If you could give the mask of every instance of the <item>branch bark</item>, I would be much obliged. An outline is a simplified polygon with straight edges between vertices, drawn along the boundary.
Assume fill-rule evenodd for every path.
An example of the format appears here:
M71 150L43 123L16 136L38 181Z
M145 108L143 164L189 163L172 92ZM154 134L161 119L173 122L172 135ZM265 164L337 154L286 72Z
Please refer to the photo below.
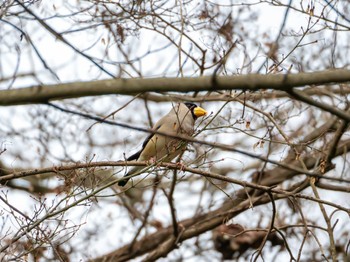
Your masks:
M337 69L339 70L328 70L310 73L286 74L264 75L254 74L230 76L222 76L216 77L214 82L212 76L206 76L194 78L189 77L183 78L122 79L113 79L85 82L79 82L51 85L38 86L0 91L0 106L8 106L26 104L43 104L53 100L58 100L89 96L96 96L112 94L131 95L148 92L170 92L170 91L183 93L193 91L197 92L202 91L237 90L244 90L255 91L261 89L266 89L288 91L295 87L300 87L310 85L317 85L350 82L350 70Z

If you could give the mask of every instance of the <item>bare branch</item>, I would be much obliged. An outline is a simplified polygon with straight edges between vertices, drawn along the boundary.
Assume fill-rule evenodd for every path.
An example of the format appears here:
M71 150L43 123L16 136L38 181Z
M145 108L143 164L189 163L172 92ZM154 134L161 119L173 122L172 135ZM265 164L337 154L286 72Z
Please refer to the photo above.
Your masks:
M215 86L212 85L212 76L206 76L195 78L164 78L142 79L114 79L86 82L79 82L64 84L41 86L35 86L27 88L0 91L0 106L5 106L25 104L44 104L50 101L89 96L97 96L110 94L131 95L148 92L191 92L229 90L239 90L256 91L260 89L266 89L288 91L295 87L300 87L308 85L318 85L336 83L344 83L350 81L350 70L329 70L310 73L264 75L251 74L247 75L227 76L216 76Z

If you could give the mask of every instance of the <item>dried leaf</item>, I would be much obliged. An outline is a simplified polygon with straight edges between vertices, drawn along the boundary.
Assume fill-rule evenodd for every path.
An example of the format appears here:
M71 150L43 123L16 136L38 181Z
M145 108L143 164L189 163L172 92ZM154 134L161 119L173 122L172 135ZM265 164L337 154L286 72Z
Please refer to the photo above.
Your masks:
M310 16L314 16L314 8L315 10L314 6L311 10L310 8Z
M265 141L261 140L260 143L260 148L263 148L264 146Z
M209 14L207 10L203 10L199 16L199 19L203 20L209 17Z
M320 165L320 169L321 173L325 173L326 169L326 161L325 160L321 160L319 167Z
M123 43L125 39L124 29L119 23L117 26L117 33L120 37L121 42Z

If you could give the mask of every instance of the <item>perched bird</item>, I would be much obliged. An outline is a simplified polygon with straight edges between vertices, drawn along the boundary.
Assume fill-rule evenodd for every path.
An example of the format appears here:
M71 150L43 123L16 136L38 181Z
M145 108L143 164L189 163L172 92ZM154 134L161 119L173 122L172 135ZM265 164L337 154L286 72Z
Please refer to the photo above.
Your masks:
M168 114L162 117L154 126L152 130L169 134L169 135L174 136L179 135L192 136L194 132L194 125L196 119L207 114L207 112L202 108L192 103L179 103L174 105ZM138 161L147 161L151 160L169 162L184 151L186 146L186 143L180 139L175 138L154 133L151 133L143 143L141 150L127 158L127 161L137 160ZM145 167L139 166L135 166L124 176L128 176L141 170ZM118 186L124 186L130 180L127 178L118 182Z

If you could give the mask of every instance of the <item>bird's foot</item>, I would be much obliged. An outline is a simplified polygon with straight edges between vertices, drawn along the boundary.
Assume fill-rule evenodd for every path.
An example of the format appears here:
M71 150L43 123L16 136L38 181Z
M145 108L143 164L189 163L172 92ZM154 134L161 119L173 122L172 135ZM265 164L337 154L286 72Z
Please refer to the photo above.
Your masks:
M153 165L157 162L155 157L151 157L150 159L146 161L147 165Z

